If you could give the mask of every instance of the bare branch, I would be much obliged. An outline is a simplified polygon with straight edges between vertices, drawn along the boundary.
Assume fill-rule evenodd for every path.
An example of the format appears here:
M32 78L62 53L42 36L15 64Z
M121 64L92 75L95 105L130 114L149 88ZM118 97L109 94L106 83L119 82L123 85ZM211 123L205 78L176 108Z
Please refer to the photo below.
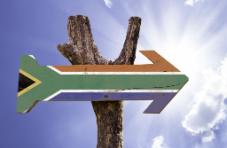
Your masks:
M88 17L80 15L76 15L74 16L70 16L68 19L68 27L67 25L69 39L68 43L65 43L57 45L58 50L74 65L94 65L92 64L103 65L108 64L108 60L102 57L95 43L91 32L90 23Z
M123 48L118 58L114 61L109 61L102 57L95 43L92 35L89 21L88 17L80 15L76 15L68 17L68 33L69 39L68 43L65 43L57 45L58 50L74 65L84 65L88 64L93 65L105 65L109 64L114 65L120 65L124 64L130 65L134 63L136 51L137 42L139 37L139 33L141 21L140 17L131 17L129 21L129 25L128 29L127 34ZM98 132L98 139L97 148L105 148L109 147L118 148L123 148L123 101L92 101L93 108L97 118Z
M138 42L140 28L141 22L141 18L137 17L131 17L129 20L129 24L126 38L124 44L123 48L119 56L113 63L113 65L120 65L124 64L125 65L129 65L134 64L134 61L136 56L137 40Z

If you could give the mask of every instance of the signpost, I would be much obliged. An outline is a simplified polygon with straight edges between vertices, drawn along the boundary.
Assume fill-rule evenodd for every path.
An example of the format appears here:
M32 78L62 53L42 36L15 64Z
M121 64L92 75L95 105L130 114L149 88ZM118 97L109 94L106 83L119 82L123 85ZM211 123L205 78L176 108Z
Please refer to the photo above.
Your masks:
M89 20L87 16L80 15L68 16L68 22L67 26L69 41L66 43L58 44L57 48L60 53L70 61L73 66L40 66L33 56L24 55L21 57L18 94L17 113L28 113L38 101L91 101L94 112L96 116L97 128L97 148L105 148L110 147L119 148L123 148L123 100L153 100L152 104L145 110L145 113L160 113L168 103L179 91L189 79L176 68L154 51L141 51L144 55L153 62L153 64L139 65L133 65L134 63L141 22L141 18L137 17L130 17L129 22L128 29L123 47L118 58L112 61L104 58L100 53L94 41L92 34Z
M153 100L152 104L143 113L160 113L171 100L188 81L188 77L181 72L162 57L156 51L141 51L141 53L154 63L153 64L139 65L84 65L62 66L40 66L33 56L23 55L21 56L20 67L20 74L32 81L31 85L28 86L18 92L17 113L28 113L38 101L105 101L128 100Z

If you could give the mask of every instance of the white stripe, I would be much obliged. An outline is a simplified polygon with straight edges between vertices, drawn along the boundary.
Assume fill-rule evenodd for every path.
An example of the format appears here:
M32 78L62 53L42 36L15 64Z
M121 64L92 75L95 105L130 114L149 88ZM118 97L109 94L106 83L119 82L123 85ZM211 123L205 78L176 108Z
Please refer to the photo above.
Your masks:
M46 66L48 67L61 75L183 75L183 73L181 72L62 72L55 68L51 66Z
M62 73L62 72L52 66L47 66L47 67L60 74Z
M26 112L30 109L28 109L23 112L21 113L28 113Z
M170 92L171 93L175 93L179 91L177 90L60 90L50 96L43 100L41 101L48 101L54 97L60 94L60 93L69 92L69 93L72 92L79 93L84 92L88 93L95 92L102 92L111 93L115 92L120 93L162 93L160 92L166 93Z
M36 58L32 55L28 55L32 58L34 59Z
M139 92L137 93L142 92L175 92L179 91L177 89L175 90L153 90L155 89L151 90L114 90L116 89L110 90L104 90L106 89L100 90L101 89L97 90L89 90L91 89L87 90L83 89L84 90L60 90L58 91L65 92Z
M56 92L45 99L41 101L48 101L59 94L63 92L60 90Z

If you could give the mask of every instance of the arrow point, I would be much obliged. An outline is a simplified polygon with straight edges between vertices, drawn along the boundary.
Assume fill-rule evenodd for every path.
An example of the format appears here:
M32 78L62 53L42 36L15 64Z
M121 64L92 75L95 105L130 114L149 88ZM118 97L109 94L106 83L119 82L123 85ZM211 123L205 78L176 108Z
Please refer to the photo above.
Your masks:
M156 114L160 113L171 100L176 94L177 93L166 93L162 95L160 95L157 99L156 97L153 101L147 108L144 112L145 113L152 113Z
M155 114L159 114L162 110L164 107L163 106L159 106L155 105L156 104L158 104L153 101L146 109L144 112L144 113L148 113L151 114L149 113ZM154 104L153 104L153 103L154 103Z
M139 52L141 53L150 60L152 60L148 57L151 57L153 53L158 53L156 51L152 50L140 50Z
M189 76L188 78L185 74L186 79L186 83L185 84L189 81Z

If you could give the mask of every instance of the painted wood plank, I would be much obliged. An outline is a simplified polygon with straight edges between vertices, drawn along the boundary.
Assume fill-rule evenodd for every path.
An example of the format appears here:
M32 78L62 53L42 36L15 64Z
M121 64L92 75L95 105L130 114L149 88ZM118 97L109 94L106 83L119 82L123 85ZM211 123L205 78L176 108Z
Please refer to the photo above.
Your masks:
M162 57L156 51L142 51L143 54L155 64L137 65L84 65L62 66L40 66L33 56L29 56L25 55L21 56L20 69L20 73L32 80L34 83L18 93L17 113L24 113L30 111L35 104L39 101L65 101L64 97L72 101L87 101L132 100L155 100L145 111L147 113L159 113L166 105L179 91L186 83L188 81L188 77L182 73Z

